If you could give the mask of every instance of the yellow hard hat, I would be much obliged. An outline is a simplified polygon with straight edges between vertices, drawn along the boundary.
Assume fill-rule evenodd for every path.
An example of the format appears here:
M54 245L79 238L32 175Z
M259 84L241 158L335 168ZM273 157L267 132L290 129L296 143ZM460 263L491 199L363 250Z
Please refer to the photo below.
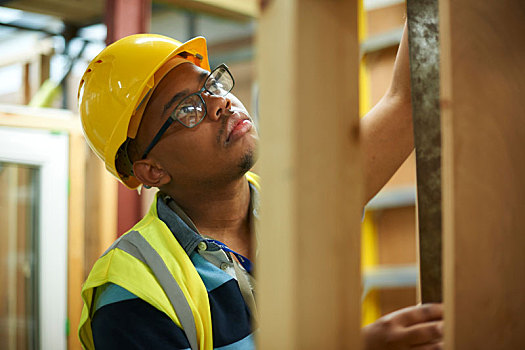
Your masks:
M78 94L80 115L85 136L90 147L104 162L109 171L129 188L137 188L141 183L133 176L127 176L118 172L116 167L115 160L118 150L128 138L135 138L145 106L153 90L167 70L162 75L156 74L165 64L176 56L181 56L206 70L210 71L207 53L206 42L203 37L197 37L184 43L164 36L151 34L138 34L122 38L104 49L100 54L96 56L88 66L80 82Z

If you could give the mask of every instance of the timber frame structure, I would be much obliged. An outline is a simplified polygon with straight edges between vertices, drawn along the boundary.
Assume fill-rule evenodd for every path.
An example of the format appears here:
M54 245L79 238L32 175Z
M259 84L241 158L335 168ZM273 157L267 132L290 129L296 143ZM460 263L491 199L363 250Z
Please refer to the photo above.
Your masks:
M68 161L69 177L68 213L67 294L67 315L70 330L67 339L68 349L81 349L77 331L83 304L80 295L82 285L91 267L98 258L116 238L115 234L117 207L117 182L106 170L104 165L89 149L85 141L78 116L63 110L30 108L19 106L8 106L0 108L0 127L16 128L24 130L46 130L52 132L58 132L67 134L69 139Z
M272 0L260 16L258 47L258 72L261 88L261 106L263 199L260 241L261 253L257 268L261 322L258 343L261 349L312 349L322 348L355 349L360 348L359 325L359 203L362 184L359 161L360 152L357 101L357 79L358 53L357 44L357 1ZM525 51L522 46L525 29L525 6L519 1L482 2L471 0L439 0L440 51L440 91L442 154L443 275L445 315L445 348L456 350L485 349L519 349L525 344L525 284L523 280L525 237L525 163L522 158L525 147ZM319 119L320 115L329 116L329 123Z
M361 309L360 234L362 186L358 85L358 0L269 0L260 12L255 1L229 0L230 9L221 8L212 1L165 0L180 5L245 18L258 15L257 60L260 94L262 202L259 240L260 252L257 263L259 316L258 349L361 349L360 329ZM436 0L439 7L440 50L439 105L441 110L442 178L443 296L445 308L445 348L451 350L492 349L513 350L522 348L525 343L525 284L523 280L525 237L525 163L522 158L525 147L525 54L523 43L525 5L519 1ZM59 130L69 135L70 193L69 200L68 317L71 322L68 349L81 349L76 333L81 308L80 289L88 269L101 252L116 238L117 185L85 145L77 116L59 120L41 115L33 110L21 108L16 112L0 112L0 126ZM125 16L113 16L111 39L147 29L147 0L134 0L137 25L129 28ZM131 1L109 0L114 11L124 11ZM33 0L17 0L12 4L34 4ZM97 1L97 10L102 11L101 1Z

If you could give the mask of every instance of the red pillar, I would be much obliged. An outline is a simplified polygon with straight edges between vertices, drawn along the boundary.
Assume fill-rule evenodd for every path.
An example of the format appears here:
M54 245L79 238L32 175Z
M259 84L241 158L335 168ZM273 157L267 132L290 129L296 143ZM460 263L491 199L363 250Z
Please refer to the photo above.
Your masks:
M107 33L106 44L108 45L119 39L128 35L148 32L149 28L151 13L151 0L106 0L106 16L105 21L107 28Z
M151 13L151 0L106 0L106 12L105 23L107 27L107 33L106 44L108 45L119 39L128 35L148 32L149 28ZM118 192L118 209L117 232L120 235L130 229L136 222L140 220L141 212L141 201L136 191L132 191L119 183Z

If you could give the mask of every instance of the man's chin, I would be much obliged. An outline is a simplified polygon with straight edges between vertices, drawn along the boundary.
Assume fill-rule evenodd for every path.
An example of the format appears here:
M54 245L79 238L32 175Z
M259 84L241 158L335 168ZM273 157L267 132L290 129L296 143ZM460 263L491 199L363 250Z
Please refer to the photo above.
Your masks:
M238 165L239 170L240 168L240 173L243 175L251 169L254 165L256 161L256 153L252 150L251 150L244 154L244 155L241 159Z

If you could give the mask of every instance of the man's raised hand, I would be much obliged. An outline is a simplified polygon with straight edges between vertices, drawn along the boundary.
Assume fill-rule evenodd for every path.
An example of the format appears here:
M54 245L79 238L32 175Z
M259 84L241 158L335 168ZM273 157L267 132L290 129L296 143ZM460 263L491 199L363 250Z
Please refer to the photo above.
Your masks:
M443 304L425 304L402 309L384 316L375 322L363 328L364 350L439 350L443 349Z

